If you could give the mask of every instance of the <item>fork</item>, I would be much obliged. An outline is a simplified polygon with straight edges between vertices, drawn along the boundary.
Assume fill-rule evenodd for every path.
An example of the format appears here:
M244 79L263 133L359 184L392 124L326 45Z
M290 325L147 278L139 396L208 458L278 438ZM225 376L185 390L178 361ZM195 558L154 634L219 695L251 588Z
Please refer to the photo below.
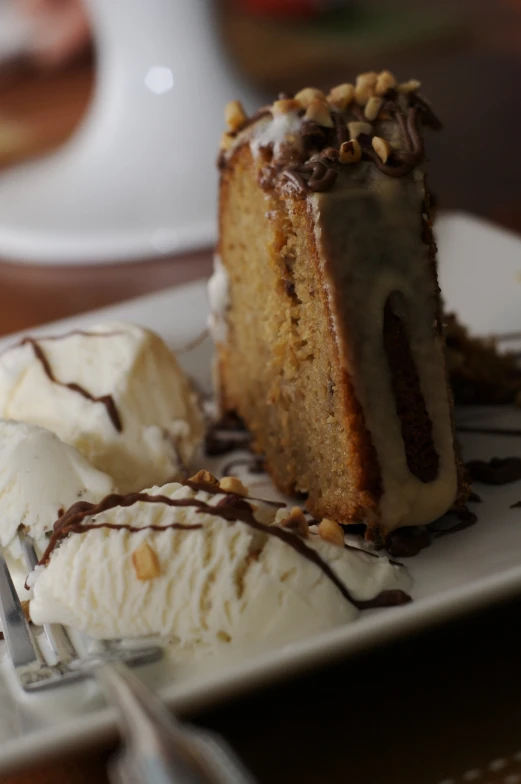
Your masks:
M254 784L254 780L220 736L179 723L156 696L133 674L128 665L138 665L155 661L161 657L163 651L158 645L126 650L116 643L102 642L94 652L85 657L77 651L64 627L58 624L43 624L42 634L55 662L50 664L43 654L25 616L4 556L0 551L0 615L7 647L15 673L22 688L28 692L36 692L88 677L95 677L107 698L118 708L120 730L125 742L124 749L110 761L109 772L112 784ZM27 568L31 571L38 562L32 539L20 532L19 538Z

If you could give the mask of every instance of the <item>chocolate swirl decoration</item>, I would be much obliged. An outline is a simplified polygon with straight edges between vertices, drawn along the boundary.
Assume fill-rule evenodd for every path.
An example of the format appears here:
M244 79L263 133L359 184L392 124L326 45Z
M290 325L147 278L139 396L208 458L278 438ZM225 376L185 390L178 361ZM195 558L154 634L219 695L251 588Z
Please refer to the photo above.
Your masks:
M116 494L111 494L97 504L86 502L78 502L62 515L55 524L49 544L38 564L46 566L52 553L62 539L74 534L81 534L94 529L125 530L132 533L148 530L160 532L170 529L189 531L199 530L203 527L202 523L189 524L173 523L163 526L152 525L136 527L127 524L99 523L86 523L85 519L118 507L129 507L139 503L162 504L171 507L191 507L196 509L196 513L202 513L223 519L232 524L240 521L254 530L261 532L267 536L279 539L317 567L336 587L344 598L360 610L406 604L411 601L411 597L402 590L386 590L369 600L357 600L330 566L315 549L306 544L305 540L295 532L277 525L268 526L255 518L253 509L248 500L232 492L223 490L219 486L203 481L185 480L182 484L197 492L205 492L212 495L222 494L223 498L214 506L196 498L173 499L162 495L150 495L146 493L136 493L125 496Z
M314 192L323 192L329 190L335 182L338 176L338 172L326 164L325 160L316 160L295 166L283 172L284 176L296 187L299 192L303 192L308 189Z
M396 177L404 176L409 173L423 160L425 152L423 139L420 134L418 126L418 106L409 106L406 117L398 104L388 100L386 107L394 117L400 127L406 151L399 152L393 152L389 163L384 163L366 139L362 141L363 149L362 154L363 158L372 160L379 170L389 176Z
M290 162L282 171L282 175L298 194L302 196L308 191L321 192L329 190L337 180L339 169L338 157L341 145L349 139L346 114L361 122L368 122L362 107L352 102L344 112L332 110L331 115L334 127L330 129L319 126L315 122L303 121L300 132L304 153L303 160L296 164ZM425 154L424 144L420 129L420 122L436 130L441 129L442 125L427 102L416 93L411 93L408 97L408 104L406 113L398 103L398 94L395 89L389 89L385 95L381 111L396 122L400 130L404 149L392 152L388 160L384 163L372 146L372 136L364 134L359 135L358 140L362 149L362 159L370 161L383 173L391 177L407 176L423 159ZM332 151L336 154L336 159L331 155Z

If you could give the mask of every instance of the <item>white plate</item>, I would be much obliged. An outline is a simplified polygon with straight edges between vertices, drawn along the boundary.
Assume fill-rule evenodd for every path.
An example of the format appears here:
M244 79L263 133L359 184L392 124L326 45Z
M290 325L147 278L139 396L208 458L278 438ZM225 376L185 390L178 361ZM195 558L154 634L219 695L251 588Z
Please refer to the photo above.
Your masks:
M168 665L149 669L146 675L173 708L185 714L245 692L255 687L355 653L521 592L521 509L509 509L510 504L521 499L521 482L500 487L478 487L485 502L474 508L479 516L478 524L460 533L433 540L432 546L406 563L414 579L413 602L407 606L363 614L354 624L275 650L213 666L211 670L183 677ZM521 330L521 313L517 303L521 293L521 242L511 235L462 214L441 217L437 231L440 248L440 275L448 307L457 308L476 331ZM114 711L98 707L94 687L65 688L53 694L22 700L13 695L5 678L0 681L0 772L31 764L44 757L68 752L112 736L116 728ZM204 283L199 282L35 330L33 334L54 332L88 325L101 320L120 319L143 323L160 333L174 349L186 344L204 330L207 307ZM466 456L487 458L497 455L521 454L521 438L470 435L462 440ZM521 411L466 409L459 414L466 422L489 420L497 426L521 427ZM209 363L212 348L207 341L193 352L179 357L188 372L208 386L210 376ZM0 341L0 349L14 339L10 338Z

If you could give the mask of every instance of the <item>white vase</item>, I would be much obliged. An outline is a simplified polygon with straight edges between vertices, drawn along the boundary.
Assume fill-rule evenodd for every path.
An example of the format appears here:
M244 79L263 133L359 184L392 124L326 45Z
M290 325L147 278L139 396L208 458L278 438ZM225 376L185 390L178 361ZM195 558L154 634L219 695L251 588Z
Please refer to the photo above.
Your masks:
M254 109L260 98L250 94L230 68L218 42L210 0L87 0L97 51L97 80L94 98L83 123L68 143L54 154L7 171L0 178L0 258L33 263L62 264L128 261L212 245L216 231L215 211L217 180L215 163L220 135L224 128L223 109L227 101L239 97L248 109Z

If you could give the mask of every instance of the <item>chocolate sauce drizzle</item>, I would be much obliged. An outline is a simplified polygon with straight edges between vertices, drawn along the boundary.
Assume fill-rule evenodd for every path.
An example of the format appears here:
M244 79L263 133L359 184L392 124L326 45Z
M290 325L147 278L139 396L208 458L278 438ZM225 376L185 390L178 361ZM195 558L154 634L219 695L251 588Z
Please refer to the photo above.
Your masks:
M360 610L401 605L411 601L411 597L402 590L386 590L370 600L356 600L326 561L297 534L276 525L268 526L256 520L252 507L245 498L232 493L224 493L224 498L216 505L211 505L197 499L173 499L160 495L154 496L144 493L135 493L126 496L111 494L97 504L82 502L76 503L60 518L56 521L50 542L39 562L39 566L47 564L52 553L61 540L71 534L83 533L96 528L106 528L116 530L126 530L132 533L147 530L163 531L167 529L190 530L202 529L202 524L187 525L176 523L164 526L151 526L134 527L126 524L96 523L84 524L85 517L92 517L116 507L129 507L139 502L164 504L173 507L195 507L197 512L219 517L231 523L239 521L251 528L272 537L278 538L320 569L325 576L335 585L344 598ZM181 483L196 491L202 491L214 494L223 494L222 490L216 486L205 482L187 481Z
M491 485L500 485L510 483L521 479L521 458L517 457L507 457L505 458L493 458L489 461L475 460L466 463L466 467L473 481Z
M475 524L478 520L477 515L470 511L465 505L453 510L453 513L457 516L458 522L450 528L444 529L440 529L429 526L429 530L438 538L461 531Z
M430 546L431 543L429 531L424 527L418 527L402 527L391 532L385 539L385 548L389 554L395 557L404 558L414 557L422 550Z
M287 181L299 195L305 195L306 191L321 192L329 190L336 182L340 168L339 153L341 145L350 139L347 124L349 114L359 121L368 122L362 108L352 102L343 113L334 109L331 114L334 126L331 130L307 121L302 122L300 133L305 153L305 160L296 164L292 161L283 169L282 174ZM381 172L391 177L401 177L407 175L423 160L425 153L424 144L419 126L420 122L438 131L442 125L428 104L416 93L409 94L406 113L399 104L397 90L391 89L386 93L382 107L382 113L394 119L400 128L404 149L399 151L393 149L388 160L384 163L372 146L372 137L363 133L357 137L362 149L362 159L372 161Z
M307 189L317 192L321 192L329 190L336 181L338 174L336 170L328 166L325 159L322 160L310 161L306 163L297 165L287 170L283 173L285 177L297 187L301 191Z
M117 330L106 332L91 332L79 329L75 329L58 335L43 335L38 338L39 341L59 342L74 336L81 336L91 338L102 338L115 336L123 334ZM9 346L0 353L0 356L17 348L23 344L29 338L26 338L13 345Z
M19 346L30 345L36 358L40 363L46 375L52 383L63 388L66 388L80 395L84 398L94 403L101 403L105 408L110 420L117 432L122 432L123 428L121 418L114 400L111 394L98 397L94 396L83 387L75 382L67 383L59 381L54 374L48 358L36 339L30 337L26 337L19 342L14 348ZM60 336L42 338L42 340L61 340L76 334L92 337L105 337L119 333L90 333L77 330Z

